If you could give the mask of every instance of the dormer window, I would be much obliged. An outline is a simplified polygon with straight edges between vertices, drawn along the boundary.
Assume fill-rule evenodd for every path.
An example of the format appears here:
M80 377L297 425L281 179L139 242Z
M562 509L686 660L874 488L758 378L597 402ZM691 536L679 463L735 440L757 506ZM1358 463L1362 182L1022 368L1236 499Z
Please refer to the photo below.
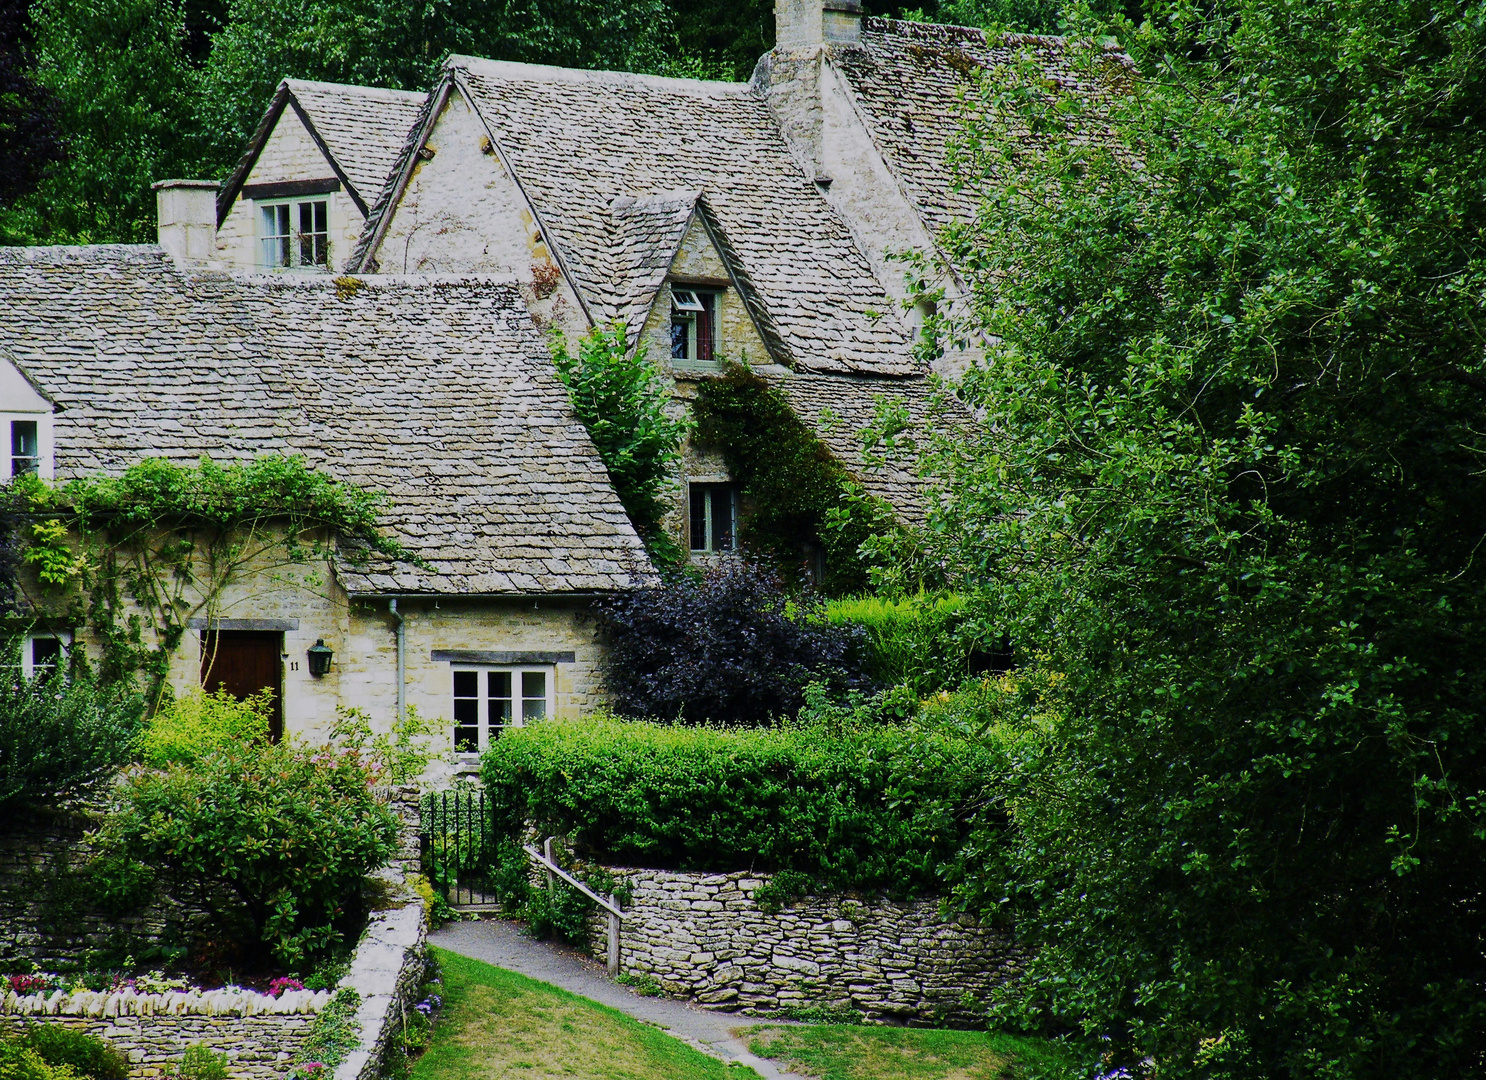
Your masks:
M265 268L274 269L297 267L328 267L329 249L328 200L318 199L259 203L261 226L262 261Z
M41 460L39 422L34 420L11 420L10 425L11 463L10 473L11 477L40 473Z
M715 344L717 335L716 317L718 293L688 288L672 287L671 359L711 362L716 360Z

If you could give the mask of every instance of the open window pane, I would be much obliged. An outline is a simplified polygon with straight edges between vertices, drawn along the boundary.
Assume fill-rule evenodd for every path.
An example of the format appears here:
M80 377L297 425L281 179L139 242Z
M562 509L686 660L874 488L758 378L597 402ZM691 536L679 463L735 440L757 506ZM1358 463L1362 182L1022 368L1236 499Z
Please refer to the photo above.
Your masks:
M33 638L31 643L32 657L32 677L48 678L57 670L61 662L62 644L58 638Z
M690 550L707 550L707 488L703 485L692 485L690 489Z

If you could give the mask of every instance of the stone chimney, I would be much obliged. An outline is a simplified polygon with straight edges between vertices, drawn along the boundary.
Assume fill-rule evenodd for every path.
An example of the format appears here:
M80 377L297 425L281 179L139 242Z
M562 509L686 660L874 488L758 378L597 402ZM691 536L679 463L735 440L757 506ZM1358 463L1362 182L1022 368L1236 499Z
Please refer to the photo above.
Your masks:
M863 10L860 0L775 0L776 30L776 48L786 52L808 49L827 44L852 44L860 41Z
M216 233L217 219L216 196L219 185L217 181L170 179L156 182L152 186L157 195L158 243L171 255L179 268L204 267L216 259Z

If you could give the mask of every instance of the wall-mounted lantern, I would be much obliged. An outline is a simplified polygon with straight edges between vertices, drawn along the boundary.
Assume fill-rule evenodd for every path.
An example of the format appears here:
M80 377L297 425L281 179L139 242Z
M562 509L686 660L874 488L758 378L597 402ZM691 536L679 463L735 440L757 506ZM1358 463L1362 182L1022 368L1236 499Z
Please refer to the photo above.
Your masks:
M313 677L320 678L329 672L334 650L326 646L323 639L317 639L316 643L307 650L308 671Z

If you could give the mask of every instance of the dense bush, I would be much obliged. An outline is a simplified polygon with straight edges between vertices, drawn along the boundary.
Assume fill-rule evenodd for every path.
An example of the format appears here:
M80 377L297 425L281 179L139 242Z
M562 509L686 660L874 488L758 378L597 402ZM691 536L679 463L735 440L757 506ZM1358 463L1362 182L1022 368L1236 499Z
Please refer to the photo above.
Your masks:
M54 1024L31 1024L22 1030L22 1039L48 1066L69 1066L77 1075L93 1080L128 1080L128 1062L126 1057L104 1040L84 1032Z
M894 600L866 597L836 599L825 605L824 616L831 625L863 627L870 645L868 652L870 674L881 685L906 687L917 698L957 685L972 672L972 665L991 653L986 643L989 634L971 618L965 602L960 596L919 594Z
M804 687L818 681L840 689L865 687L863 634L854 627L834 626L818 617L819 601L786 596L777 577L755 564L730 560L700 576L678 575L661 584L621 594L600 604L600 627L609 647L606 665L607 684L618 712L630 717L735 724L761 724L779 716L793 716L803 703Z
M76 1080L77 1074L68 1068L49 1065L33 1049L20 1039L13 1036L0 1035L0 1080Z
M98 841L107 854L143 863L164 879L172 895L212 911L216 923L253 961L265 948L289 967L336 944L357 908L363 875L380 865L394 852L399 827L396 817L368 788L374 774L357 752L280 745L229 746L201 758L195 765L144 771L130 778L120 793L120 806L105 822Z
M4 646L8 665L0 668L0 807L20 800L47 800L83 793L129 759L138 730L144 704L132 688L102 685L82 668L66 673L61 666L52 675L28 680L20 677L19 644L13 640Z
M645 722L597 719L579 725L551 723L514 731L490 748L481 767L499 828L514 833L526 820L546 835L566 835L578 854L621 864L694 870L795 870L827 888L878 888L905 891L933 889L977 819L998 812L986 800L986 786L999 770L999 756L974 741L893 726L810 723L763 730L676 727Z
M214 693L199 691L173 702L149 719L140 738L139 755L148 766L161 767L171 764L192 764L213 752L237 745L259 744L268 741L272 691L268 689L241 701L223 689Z

